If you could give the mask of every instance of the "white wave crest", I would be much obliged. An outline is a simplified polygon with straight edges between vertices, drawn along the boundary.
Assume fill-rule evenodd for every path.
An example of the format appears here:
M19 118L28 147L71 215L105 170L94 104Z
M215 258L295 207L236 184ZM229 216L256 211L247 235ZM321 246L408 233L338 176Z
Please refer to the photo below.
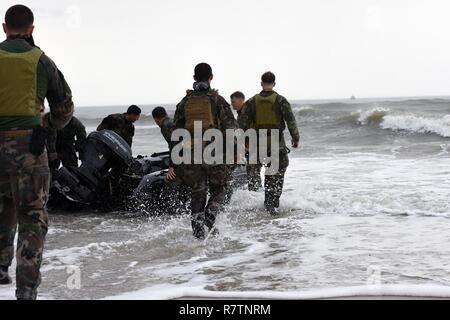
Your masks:
M314 114L315 110L312 106L303 106L296 108L297 113L301 116L306 116Z
M388 113L391 110L387 108L377 107L372 109L363 111L364 110L359 110L355 115L359 115L358 122L359 124L364 125L379 124Z
M450 137L450 115L447 115L441 118L428 118L412 115L388 115L384 117L382 124L380 124L383 129L387 129L397 131L407 131L416 133L429 134L435 134L439 135L443 137Z

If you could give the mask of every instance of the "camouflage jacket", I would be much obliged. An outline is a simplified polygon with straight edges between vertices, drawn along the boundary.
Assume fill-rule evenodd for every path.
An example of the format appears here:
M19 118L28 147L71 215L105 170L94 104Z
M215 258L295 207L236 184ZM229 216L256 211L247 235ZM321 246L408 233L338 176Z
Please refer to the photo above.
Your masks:
M245 129L246 124L245 121L246 117L245 115L245 111L246 105L244 104L243 108L239 111L237 111L237 123L239 128L241 129Z
M167 142L170 148L171 141L171 137L174 127L174 123L172 119L168 117L166 117L163 122L161 128L161 132L164 138Z
M135 128L132 122L126 121L125 114L113 114L103 119L103 120L99 126L98 125L97 131L104 130L111 130L115 132L119 135L128 143L131 148L132 142L135 132Z
M85 127L77 117L73 117L69 124L65 128L58 130L51 130L48 135L47 142L47 146L49 153L55 152L59 154L80 152L82 149L86 139L87 135Z
M300 142L300 135L295 116L293 112L290 104L285 97L278 94L277 103L280 108L281 112L282 120L280 124L280 129L283 133L287 126L293 142ZM244 130L251 128L255 122L256 116L256 104L254 96L246 102L246 106L243 110L240 117L240 124ZM286 147L283 134L280 134L280 148ZM273 91L263 91L259 94L266 97L271 95Z
M222 96L218 94L218 91L210 89L206 90L200 90L194 91L188 90L187 94L177 106L174 118L174 129L185 128L186 117L185 116L185 105L189 96L194 92L198 92L213 93L216 99L216 104L217 114L213 116L215 116L217 125L217 129L221 130L225 137L226 129L237 129L237 123L233 113L230 106L226 100ZM170 147L170 151L178 143L176 142L171 142ZM224 141L225 144L225 138ZM225 145L224 148L225 151Z
M46 98L50 108L50 112L47 116L50 128L58 129L63 128L69 122L73 115L74 107L72 100L72 94L70 88L64 78L63 74L58 69L54 62L46 55L42 53L37 68L37 97L43 105ZM33 49L33 45L21 38L13 38L0 43L0 49L12 53L20 53L27 52ZM26 119L12 118L4 118L0 120L0 128L6 129L10 128L25 127L30 126Z

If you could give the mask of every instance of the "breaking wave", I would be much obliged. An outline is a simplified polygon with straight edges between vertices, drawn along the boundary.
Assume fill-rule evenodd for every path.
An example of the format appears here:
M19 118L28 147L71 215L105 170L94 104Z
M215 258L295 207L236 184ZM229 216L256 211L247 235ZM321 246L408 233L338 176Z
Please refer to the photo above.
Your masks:
M369 125L380 124L383 120L390 110L390 109L378 107L373 109L365 111L361 110L357 112L358 118L358 123L364 125Z
M391 114L391 110L388 108L378 107L368 110L360 110L351 114L352 121L356 121L360 125L379 126L381 129L395 131L403 131L421 134L434 134L445 138L450 137L450 115L446 115L440 118L430 118L412 114Z
M380 125L381 128L396 131L406 131L415 133L428 134L435 134L439 135L443 137L450 137L450 115L447 115L442 118L427 118L419 116L411 115L386 115Z
M311 106L304 106L296 108L297 114L300 116L307 116L311 115L315 113L315 109Z

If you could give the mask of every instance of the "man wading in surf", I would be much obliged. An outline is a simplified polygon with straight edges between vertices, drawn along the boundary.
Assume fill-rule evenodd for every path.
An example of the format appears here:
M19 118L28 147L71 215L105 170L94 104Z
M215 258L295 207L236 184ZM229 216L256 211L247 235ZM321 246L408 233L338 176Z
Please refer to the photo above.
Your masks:
M194 140L194 125L199 124L202 131L204 132L210 129L217 129L221 131L225 141L225 133L227 129L236 129L237 125L229 104L218 92L210 87L213 76L211 67L204 62L195 67L194 83L193 90L188 90L187 94L177 106L174 118L175 129L185 129L191 133L190 149L194 152L194 146L200 144L203 151L206 147L208 142ZM224 201L226 193L225 189L227 173L225 159L219 164L208 164L202 159L200 164L187 163L176 166L175 171L168 178L173 180L174 176L191 189L191 194L192 229L195 237L201 239L205 238L205 226L211 231L216 230L214 227L216 216L220 211ZM208 190L211 195L207 204Z
M261 84L263 90L248 101L247 101L240 117L240 122L245 130L251 128L258 130L267 130L269 135L276 130L279 134L279 152L278 156L279 164L279 170L274 174L268 175L266 170L265 183L265 206L268 212L273 215L277 213L277 208L279 208L284 182L284 176L289 164L288 151L284 137L283 132L287 126L292 138L292 148L298 148L300 137L298 128L295 116L289 103L285 98L274 91L276 83L276 76L271 72L267 72L263 74ZM261 186L261 171L263 164L259 159L257 164L249 164L248 169L249 191L257 191ZM272 139L268 139L267 150L271 150L269 144ZM272 158L277 155L270 155ZM263 146L259 145L258 149Z

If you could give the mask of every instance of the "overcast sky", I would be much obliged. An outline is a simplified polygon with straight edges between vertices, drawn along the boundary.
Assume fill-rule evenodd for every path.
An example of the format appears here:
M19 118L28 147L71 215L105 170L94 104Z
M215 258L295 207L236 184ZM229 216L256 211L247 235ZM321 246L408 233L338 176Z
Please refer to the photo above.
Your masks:
M76 104L81 106L94 105L161 103L177 102L192 85L193 69L196 63L205 61L212 65L215 77L213 84L226 97L237 89L249 95L258 92L260 76L264 71L271 70L277 74L277 91L291 99L329 98L366 97L449 95L450 75L450 18L450 0L422 0L303 0L292 1L282 0L164 0L137 0L117 1L95 0L32 0L23 2L35 11L35 41L58 65L72 88ZM3 0L0 9L2 19L7 8L17 1Z

